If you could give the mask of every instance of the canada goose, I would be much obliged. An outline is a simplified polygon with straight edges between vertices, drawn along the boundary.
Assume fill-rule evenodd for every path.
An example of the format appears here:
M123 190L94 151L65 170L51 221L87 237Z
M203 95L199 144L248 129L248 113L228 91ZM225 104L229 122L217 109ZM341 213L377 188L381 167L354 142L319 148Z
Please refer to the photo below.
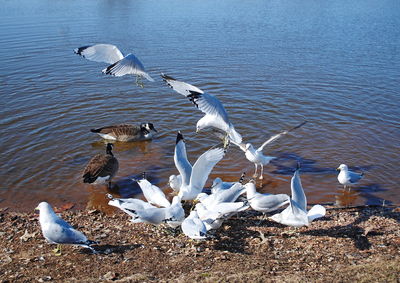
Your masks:
M152 139L154 135L157 131L152 123L141 123L140 125L122 124L104 127L90 130L91 132L96 133L105 139L125 142L132 141L139 141L148 140Z
M107 182L108 180L108 186L111 190L111 181L113 177L114 177L118 170L119 166L118 160L113 156L112 149L113 145L110 143L108 143L106 149L106 154L98 154L93 157L88 163L85 168L83 174L83 183L93 183L97 184Z
M43 235L48 242L52 244L57 244L57 248L53 251L57 256L61 255L61 244L67 244L78 245L87 248L91 249L93 253L97 253L91 246L92 244L96 244L96 242L88 240L84 234L79 231L75 230L72 226L63 220L55 213L50 205L46 202L41 202L36 209L39 210L39 221Z

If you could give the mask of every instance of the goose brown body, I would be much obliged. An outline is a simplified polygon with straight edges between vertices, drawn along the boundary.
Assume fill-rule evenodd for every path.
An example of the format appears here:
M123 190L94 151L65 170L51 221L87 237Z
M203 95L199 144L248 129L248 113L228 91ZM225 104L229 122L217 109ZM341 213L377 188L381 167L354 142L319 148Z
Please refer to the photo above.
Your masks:
M119 165L117 158L113 156L112 151L112 144L107 144L106 154L98 154L93 157L88 163L85 168L83 174L83 183L93 183L97 181L101 178L109 177L107 179L103 179L108 181L110 185L112 179L118 171Z
M106 139L121 141L123 142L134 141L150 140L153 136L156 131L152 123L147 123L145 124L136 125L126 124L121 124L109 126L104 127L96 129L91 129L91 132L97 133L102 137Z

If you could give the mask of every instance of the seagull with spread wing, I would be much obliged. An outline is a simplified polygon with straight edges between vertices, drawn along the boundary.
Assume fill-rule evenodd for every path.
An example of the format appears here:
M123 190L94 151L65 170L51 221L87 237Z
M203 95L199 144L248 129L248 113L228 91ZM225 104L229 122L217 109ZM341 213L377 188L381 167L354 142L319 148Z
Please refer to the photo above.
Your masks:
M305 121L300 124L288 130L282 131L282 132L271 137L266 141L256 150L251 143L243 144L237 143L233 140L232 142L245 152L245 156L249 161L254 163L255 167L255 172L253 177L256 178L257 176L257 171L259 164L261 167L260 175L259 179L263 179L263 174L264 166L268 164L272 160L277 157L268 156L264 155L262 151L263 151L264 147L283 136L307 123L307 121Z
M224 157L226 151L222 148L214 148L207 151L199 157L193 166L190 163L187 158L186 149L183 136L179 131L177 137L174 157L175 165L179 172L181 177L181 185L179 189L179 195L182 200L192 200L196 198L198 194L202 191L210 173L215 165Z
M228 115L221 102L214 96L204 92L200 89L192 85L175 79L162 73L163 79L172 89L188 98L195 106L205 114L197 123L196 128L196 132L208 127L212 127L221 130L226 133L228 138L239 145L242 141L242 137L235 129L233 125L229 120Z
M112 64L107 67L101 71L105 74L116 76L118 77L130 74L132 75L136 75L136 82L139 86L143 87L143 83L141 81L142 76L149 81L153 82L155 80L146 72L142 63L135 55L131 53L125 56L121 52L115 45L107 44L97 44L89 46L85 46L74 49L74 53L79 55L88 60L98 62L102 62Z

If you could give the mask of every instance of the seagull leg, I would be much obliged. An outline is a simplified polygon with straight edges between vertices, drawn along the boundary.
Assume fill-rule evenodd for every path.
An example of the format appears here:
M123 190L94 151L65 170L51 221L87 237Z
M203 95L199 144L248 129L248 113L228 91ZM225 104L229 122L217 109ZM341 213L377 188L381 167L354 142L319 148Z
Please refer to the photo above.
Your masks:
M57 246L53 251L56 256L61 256L62 252L61 254L61 244L57 244Z
M258 176L257 173L258 166L255 162L255 172L253 176L253 178L256 178Z
M136 85L142 88L144 88L144 83L142 81L142 77L138 75L136 77Z
M230 135L226 134L223 140L223 148L226 149L228 147L229 143L229 136Z
M263 164L261 164L261 171L259 179L262 180L263 178Z

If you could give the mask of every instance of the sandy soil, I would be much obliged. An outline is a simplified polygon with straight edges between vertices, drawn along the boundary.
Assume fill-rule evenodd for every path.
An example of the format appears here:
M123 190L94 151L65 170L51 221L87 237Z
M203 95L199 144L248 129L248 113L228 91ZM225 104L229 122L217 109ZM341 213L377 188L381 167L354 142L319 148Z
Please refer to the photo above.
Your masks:
M47 244L41 234L37 214L10 212L3 209L0 213L0 278L2 282L97 282L104 281L127 282L175 281L182 282L259 282L282 281L297 282L301 281L348 282L400 282L400 207L373 207L339 209L331 207L324 218L313 222L310 226L297 229L288 227L262 219L262 215L249 211L229 220L215 233L215 237L206 241L196 242L179 233L175 234L162 227L155 227L144 224L131 224L122 212L111 215L106 215L97 211L86 211L64 210L60 213L64 219L86 234L89 238L101 242L96 248L100 254L93 254L82 247L63 246L62 256L55 256L52 251L55 246Z

